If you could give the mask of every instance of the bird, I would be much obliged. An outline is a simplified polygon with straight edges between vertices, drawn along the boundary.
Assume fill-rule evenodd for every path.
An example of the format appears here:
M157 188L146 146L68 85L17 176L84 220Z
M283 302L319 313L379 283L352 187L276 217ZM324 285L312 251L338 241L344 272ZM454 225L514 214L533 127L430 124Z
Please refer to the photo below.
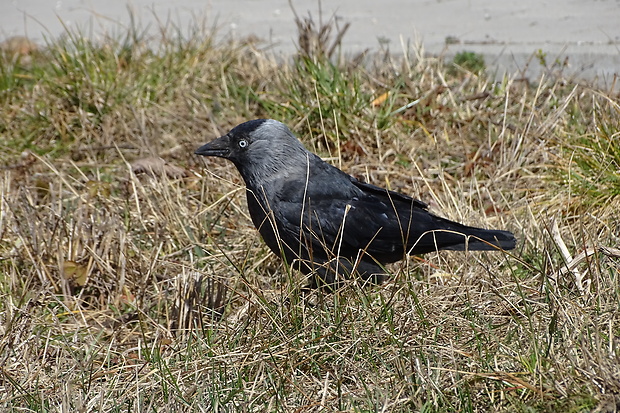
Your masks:
M285 260L288 265L306 275L309 280L307 288L336 288L343 280L353 278L377 284L383 282L388 272L384 265L402 260L407 256L423 254L440 250L470 251L477 250L510 250L516 247L516 237L509 231L485 229L467 226L438 216L428 211L428 205L407 195L363 182L332 165L306 149L285 124L273 119L255 119L241 123L224 135L201 146L194 153L198 155L225 158L234 164L245 183L248 209L252 222L271 251Z

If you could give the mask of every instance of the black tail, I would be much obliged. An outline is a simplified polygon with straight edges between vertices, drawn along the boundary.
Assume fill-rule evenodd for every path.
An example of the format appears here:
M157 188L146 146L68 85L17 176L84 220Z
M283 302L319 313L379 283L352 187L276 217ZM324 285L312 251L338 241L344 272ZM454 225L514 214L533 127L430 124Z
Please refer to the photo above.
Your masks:
M510 231L484 229L466 226L446 219L431 215L433 223L433 228L415 239L409 238L409 242L410 254L420 254L440 250L450 250L457 251L474 250L479 251L488 250L510 250L515 248L516 244L516 238Z
M459 234L455 234L459 238L461 242L441 247L439 249L460 251L467 250L495 250L499 249L508 250L514 249L516 245L516 238L511 232L500 230L488 230L471 227L465 227L467 231L463 231Z

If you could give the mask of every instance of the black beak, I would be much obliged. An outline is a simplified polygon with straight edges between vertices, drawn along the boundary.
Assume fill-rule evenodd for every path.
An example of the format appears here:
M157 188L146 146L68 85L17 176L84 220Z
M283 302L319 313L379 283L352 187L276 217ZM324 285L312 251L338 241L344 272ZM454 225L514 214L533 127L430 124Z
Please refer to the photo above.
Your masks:
M224 158L228 158L230 154L230 139L228 135L224 135L202 146L195 151L195 154L205 156L215 156Z

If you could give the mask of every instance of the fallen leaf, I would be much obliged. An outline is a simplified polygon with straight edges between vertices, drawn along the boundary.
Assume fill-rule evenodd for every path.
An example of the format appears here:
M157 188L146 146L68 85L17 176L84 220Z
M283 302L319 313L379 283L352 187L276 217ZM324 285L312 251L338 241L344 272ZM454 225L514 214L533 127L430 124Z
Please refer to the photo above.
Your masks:
M62 262L62 275L65 279L70 281L81 287L85 286L87 282L88 278L88 269L86 265L80 264L74 261L68 260Z
M99 196L101 196L105 198L109 198L111 193L111 186L109 182L98 181L89 180L85 184L87 190L90 197L93 198Z
M378 97L374 99L371 103L372 106L378 106L382 104L386 101L390 94L390 92L389 91L382 94Z
M142 173L147 174L153 177L160 177L164 175L172 179L177 179L185 177L189 175L184 168L171 164L159 157L147 157L135 161L131 164L132 170L135 174L140 174Z

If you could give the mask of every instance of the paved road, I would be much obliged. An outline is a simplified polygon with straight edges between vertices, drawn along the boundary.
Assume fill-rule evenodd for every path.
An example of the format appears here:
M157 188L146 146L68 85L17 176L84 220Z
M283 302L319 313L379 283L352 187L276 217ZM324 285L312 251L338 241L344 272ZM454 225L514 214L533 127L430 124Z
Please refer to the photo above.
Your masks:
M394 53L401 53L403 43L421 43L427 52L452 54L459 50L470 50L484 54L489 65L496 65L501 71L512 73L524 67L529 57L539 49L546 53L549 61L568 59L568 71L586 78L596 78L604 84L611 82L615 74L620 74L620 0L522 0L515 2L496 0L386 0L380 3L373 0L322 0L322 7L325 20L334 14L341 23L352 23L343 42L345 53L356 53L366 49L377 50L386 46ZM130 21L129 8L144 26L157 27L155 16L188 27L192 19L205 19L208 27L215 23L222 28L220 33L238 37L255 35L274 44L274 50L286 53L293 52L296 30L293 14L288 0L182 0L174 2L159 0L111 0L104 2L93 0L2 0L4 4L0 19L0 38L18 35L25 35L38 42L59 36L67 26L95 38L104 33L122 33ZM309 10L316 21L319 15L317 1L291 0L299 16L307 16ZM533 63L527 74L535 77L538 67ZM446 46L446 38L452 38L457 43Z

